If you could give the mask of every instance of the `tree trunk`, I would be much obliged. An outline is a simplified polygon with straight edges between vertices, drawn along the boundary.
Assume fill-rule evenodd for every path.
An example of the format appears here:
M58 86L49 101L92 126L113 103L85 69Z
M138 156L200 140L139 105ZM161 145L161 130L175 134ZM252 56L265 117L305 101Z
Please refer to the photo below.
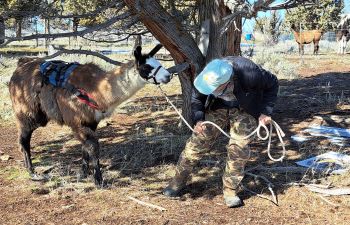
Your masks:
M140 1L136 0L123 0L134 15L137 15L140 20L154 36L159 42L163 44L170 53L176 64L187 62L190 64L190 68L180 74L180 79L182 90L183 104L182 109L182 113L186 120L192 124L191 115L191 94L193 86L193 81L195 77L203 68L207 61L201 52L194 38L182 26L180 21L173 17L163 8L161 6L157 0ZM240 32L231 33L235 30L230 27L228 32L224 36L225 43L220 42L218 39L218 33L221 23L222 17L228 14L228 9L224 4L224 0L200 0L209 6L201 9L203 20L209 18L213 24L215 34L214 35L210 29L210 38L208 52L210 56L206 55L209 60L220 55L237 54L241 51L239 47L240 41ZM241 28L241 23L237 23L238 28ZM215 12L215 16L211 17L213 12ZM231 40L234 36L236 40Z
M233 24L228 28L225 34L220 37L220 30L223 23L222 18L230 14L231 14L231 10L225 5L223 0L201 0L199 11L199 15L200 23L202 24L209 20L209 43L206 56L206 64L210 61L215 58L231 55L238 55L240 54L241 26L242 22L241 18L237 18ZM234 4L233 2L230 6L233 8ZM237 7L239 4L237 2Z
M51 19L47 18L45 20L45 34L50 34L50 20ZM49 44L49 41L51 41L47 38L45 38L45 47L47 48Z
M21 18L16 18L15 22L16 26L16 37L18 38L22 36L22 23L23 19Z
M79 19L80 18L74 17L73 20L73 32L77 32L78 31ZM74 40L76 41L77 40L77 36L75 34L74 36Z
M142 36L141 35L137 35L135 40L133 48L131 54L132 56L134 54L134 50L135 50L137 46L142 46Z
M190 106L191 104L191 92L193 85L192 83L196 73L204 66L204 58L192 36L186 31L183 28L180 21L173 17L161 6L157 0L142 1L132 0L124 0L131 12L139 17L141 22L143 23L154 36L170 53L176 64L187 62L190 64L190 68L180 74L180 82L183 90L182 94L183 100L182 113L185 119L192 125L191 110Z
M5 21L3 17L1 15L0 18L0 44L3 44L5 41Z

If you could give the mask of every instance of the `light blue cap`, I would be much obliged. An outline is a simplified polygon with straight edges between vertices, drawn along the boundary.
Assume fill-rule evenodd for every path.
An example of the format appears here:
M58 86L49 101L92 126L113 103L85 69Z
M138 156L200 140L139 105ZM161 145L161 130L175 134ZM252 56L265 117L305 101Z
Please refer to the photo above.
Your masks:
M197 90L203 94L208 95L212 93L221 85L227 82L230 78L233 73L233 68L231 64L226 60L220 59L214 59L214 60L207 64L201 73L196 77L194 81L194 85Z

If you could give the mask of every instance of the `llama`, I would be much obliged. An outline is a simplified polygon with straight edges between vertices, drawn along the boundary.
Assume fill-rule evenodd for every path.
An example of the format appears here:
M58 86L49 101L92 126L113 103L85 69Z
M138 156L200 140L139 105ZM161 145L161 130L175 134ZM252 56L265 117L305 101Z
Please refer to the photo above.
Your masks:
M337 53L340 54L345 54L346 47L347 43L350 39L350 14L345 14L341 16L341 18L340 22L337 26L338 31L337 31L336 35L336 39L338 43L338 49Z
M299 54L303 55L304 53L304 44L310 44L312 41L314 44L314 54L318 54L319 46L319 42L323 33L323 31L321 30L312 30L300 32L298 32L294 24L292 24L291 28L293 32L295 39L299 46Z
M130 61L112 71L106 72L99 68L98 66L91 63L76 66L67 80L67 84L78 88L86 93L88 97L92 99L95 105L86 104L78 99L68 88L57 88L50 84L45 83L39 67L45 61L38 58L23 58L19 59L17 67L11 78L9 85L10 96L12 101L12 106L15 114L19 136L19 148L24 157L24 165L32 177L35 178L34 170L31 159L30 146L31 136L34 130L41 126L45 126L51 119L61 125L66 125L70 127L74 133L75 137L82 143L82 177L86 177L89 171L89 162L91 162L95 184L98 186L104 185L99 163L99 143L95 133L98 123L104 118L110 116L114 109L123 102L129 98L139 90L148 82L156 84L167 83L171 80L171 74L152 56L163 46L157 45L149 54L141 54L141 47L139 46L134 50L135 61Z

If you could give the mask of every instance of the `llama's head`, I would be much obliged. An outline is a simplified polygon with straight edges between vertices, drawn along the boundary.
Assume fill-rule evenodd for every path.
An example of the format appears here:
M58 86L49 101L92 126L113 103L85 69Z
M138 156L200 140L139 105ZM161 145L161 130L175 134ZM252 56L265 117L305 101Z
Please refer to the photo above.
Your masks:
M154 84L168 83L171 79L171 74L162 66L160 62L153 57L160 49L163 45L159 44L154 48L147 54L143 54L141 53L142 49L140 45L135 49L134 54L136 62L136 66L139 73L142 78Z

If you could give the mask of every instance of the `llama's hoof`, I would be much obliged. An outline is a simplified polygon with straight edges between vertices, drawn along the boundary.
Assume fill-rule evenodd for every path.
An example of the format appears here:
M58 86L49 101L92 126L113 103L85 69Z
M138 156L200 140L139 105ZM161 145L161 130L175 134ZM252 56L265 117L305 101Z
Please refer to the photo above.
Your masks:
M80 182L84 179L86 179L88 177L87 173L82 170L82 172L81 170L78 174L77 172L77 181Z
M45 177L46 176L35 174L37 173L32 173L30 174L31 180L36 181L44 181L48 179Z
M104 186L104 182L101 178L101 180L95 180L95 184L97 188L102 189L105 185Z
M103 179L102 174L100 168L96 169L94 171L94 177L95 185L98 187L103 187Z

